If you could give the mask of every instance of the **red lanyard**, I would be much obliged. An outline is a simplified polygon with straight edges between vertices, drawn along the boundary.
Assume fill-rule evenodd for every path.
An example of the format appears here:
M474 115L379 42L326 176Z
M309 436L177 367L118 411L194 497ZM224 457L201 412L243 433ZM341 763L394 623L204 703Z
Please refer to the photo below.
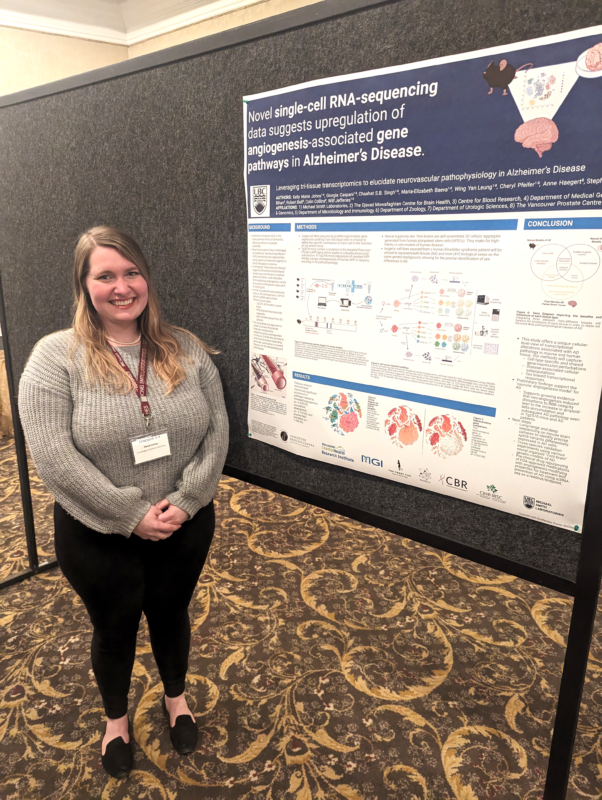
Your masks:
M150 415L151 417L150 406L146 395L147 381L147 349L144 340L141 340L140 353L138 372L138 378L136 379L125 362L118 350L108 343L118 362L127 374L131 377L134 382L137 394L140 399L142 412L147 428L150 427Z

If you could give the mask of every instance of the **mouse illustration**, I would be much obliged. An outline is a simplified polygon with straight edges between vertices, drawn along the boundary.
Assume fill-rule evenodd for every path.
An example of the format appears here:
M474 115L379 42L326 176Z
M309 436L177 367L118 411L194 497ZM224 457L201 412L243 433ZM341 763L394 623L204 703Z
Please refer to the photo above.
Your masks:
M488 95L493 93L494 88L503 88L503 95L507 95L507 90L509 85L515 77L517 70L503 58L497 66L493 61L489 63L487 69L482 73L490 88Z

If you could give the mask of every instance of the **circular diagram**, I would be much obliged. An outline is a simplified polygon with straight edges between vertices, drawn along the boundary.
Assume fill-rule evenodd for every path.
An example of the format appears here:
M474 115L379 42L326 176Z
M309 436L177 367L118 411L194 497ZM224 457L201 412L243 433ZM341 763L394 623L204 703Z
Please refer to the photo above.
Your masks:
M567 300L573 297L581 290L583 282L594 276L600 267L600 257L597 251L589 245L583 244L571 245L567 247L557 244L550 243L542 246L535 251L531 258L531 269L534 275L540 280L545 294L552 299Z
M341 392L330 397L326 409L329 421L333 430L342 435L354 432L357 428L362 414L360 405L350 392Z
M442 414L435 417L429 422L426 431L426 439L431 449L431 452L443 459L459 454L463 448L467 440L467 435L464 427L461 422L450 415L446 414Z
M385 430L393 444L400 448L404 448L413 444L417 441L422 430L422 425L420 419L409 406L401 405L401 406L391 409L384 423Z

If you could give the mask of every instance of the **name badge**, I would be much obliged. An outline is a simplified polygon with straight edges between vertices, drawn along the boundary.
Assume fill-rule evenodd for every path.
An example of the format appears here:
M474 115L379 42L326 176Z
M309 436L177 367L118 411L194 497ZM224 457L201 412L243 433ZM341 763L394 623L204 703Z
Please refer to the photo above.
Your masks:
M167 430L162 430L153 433L130 438L134 459L134 464L136 465L155 460L171 455Z

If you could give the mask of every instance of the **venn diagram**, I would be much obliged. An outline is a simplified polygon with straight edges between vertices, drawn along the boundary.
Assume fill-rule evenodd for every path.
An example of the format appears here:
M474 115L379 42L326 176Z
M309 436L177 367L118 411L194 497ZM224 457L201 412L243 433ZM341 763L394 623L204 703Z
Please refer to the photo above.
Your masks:
M557 244L550 243L542 246L534 252L531 261L531 269L534 275L541 280L543 290L548 297L557 300L569 300L579 293L584 282L595 275L600 265L600 255L592 246L584 244L575 244L567 247Z

